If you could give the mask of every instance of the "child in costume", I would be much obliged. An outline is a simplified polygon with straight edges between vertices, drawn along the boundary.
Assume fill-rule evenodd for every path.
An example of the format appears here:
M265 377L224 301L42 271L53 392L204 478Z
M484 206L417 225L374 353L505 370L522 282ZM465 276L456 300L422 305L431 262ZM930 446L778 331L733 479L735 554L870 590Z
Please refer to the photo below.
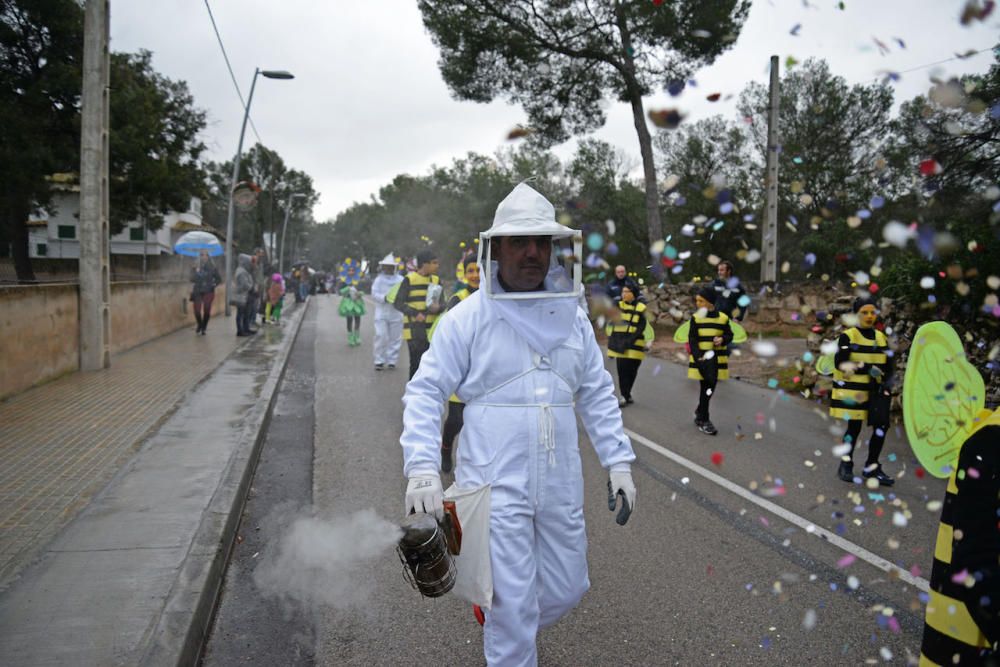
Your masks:
M626 285L621 287L620 299L617 303L618 312L615 320L609 320L606 326L606 332L608 336L608 357L616 360L621 407L634 403L631 392L640 366L654 339L654 332L645 315L646 305L637 301L638 294L632 286Z
M718 380L728 379L728 348L734 337L729 316L714 309L717 294L713 288L707 287L700 290L695 297L695 312L690 320L687 339L689 354L688 378L700 380L699 402L695 414L695 425L705 434L716 436L718 431L710 420L709 405L716 388Z
M342 298L338 310L339 315L346 318L347 325L348 341L349 346L356 346L361 344L360 331L361 318L365 313L365 308L362 293L356 287L348 285L341 289Z
M847 428L842 440L849 449L842 457L837 476L845 482L854 482L853 454L865 421L874 429L868 444L868 453L863 472L864 478L875 478L881 486L892 486L895 481L882 470L879 458L888 428L888 402L891 396L890 390L893 379L893 357L885 333L874 328L879 314L872 298L859 298L854 301L853 312L857 315L858 323L840 335L834 361L835 366L830 413L832 417L847 420Z
M271 283L268 288L267 297L267 302L265 312L265 322L270 322L275 324L279 324L283 303L283 298L286 290L282 276L278 273L274 273L271 278Z
M996 523L1000 507L1000 412L985 408L986 387L981 372L967 360L960 337L947 323L938 321L922 325L912 338L902 391L903 419L909 443L926 473L948 481L936 540L919 665L997 665L1000 641L1000 534Z

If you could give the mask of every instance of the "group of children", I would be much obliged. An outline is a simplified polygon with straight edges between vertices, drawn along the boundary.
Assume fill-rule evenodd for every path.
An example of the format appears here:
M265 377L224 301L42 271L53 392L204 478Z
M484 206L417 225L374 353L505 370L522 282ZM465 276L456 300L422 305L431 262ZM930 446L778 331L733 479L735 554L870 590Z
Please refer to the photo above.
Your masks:
M895 480L884 472L879 461L889 423L889 404L893 379L893 358L886 335L875 327L878 316L877 306L873 298L857 298L852 306L856 322L840 335L834 363L830 415L847 422L838 474L844 482L854 483L853 455L865 422L872 427L862 478L873 479L883 486L892 486ZM694 417L695 426L703 433L714 436L719 432L710 419L710 403L719 381L729 378L729 353L733 344L747 340L746 332L729 314L716 308L718 291L707 285L694 296L695 311L690 319L676 331L674 341L685 343L688 353L688 378L699 381L699 398ZM633 404L632 391L639 367L654 339L654 331L646 316L646 307L630 287L624 287L615 312L607 319L608 357L616 360L621 407Z

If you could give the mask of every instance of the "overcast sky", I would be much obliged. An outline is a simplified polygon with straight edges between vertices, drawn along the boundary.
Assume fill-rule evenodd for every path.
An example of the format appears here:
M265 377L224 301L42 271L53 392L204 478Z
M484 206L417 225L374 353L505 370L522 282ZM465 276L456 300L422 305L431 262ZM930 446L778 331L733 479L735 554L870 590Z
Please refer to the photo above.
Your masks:
M504 145L507 131L526 120L522 110L499 101L488 105L454 101L438 73L436 49L424 29L415 0L209 0L244 97L248 92L255 67L290 70L297 77L290 82L259 78L250 114L264 144L280 153L289 165L311 174L321 197L314 214L319 221L331 219L354 201L366 201L398 173L424 174L432 164L443 165L471 151L491 154ZM813 55L829 60L833 72L856 84L873 81L886 71L905 72L895 87L897 102L926 92L930 78L985 71L993 60L990 51L961 61L954 54L995 45L1000 21L996 13L985 22L962 27L958 19L964 0L845 0L843 11L834 0L756 0L737 43L711 66L695 75L698 86L673 100L664 93L646 99L646 109L676 105L692 120L720 113L733 117L735 98L748 81L766 82L770 54L802 60ZM160 2L111 0L112 50L121 51L152 50L154 67L169 78L187 81L197 105L208 111L209 123L204 136L212 160L230 159L235 153L243 112L212 29L204 0L164 0ZM613 104L606 126L595 134L638 158L638 145L628 105ZM573 141L555 149L564 159L573 153ZM704 96L720 92L724 100L711 104ZM257 140L248 127L245 148ZM881 55L875 37L890 48Z

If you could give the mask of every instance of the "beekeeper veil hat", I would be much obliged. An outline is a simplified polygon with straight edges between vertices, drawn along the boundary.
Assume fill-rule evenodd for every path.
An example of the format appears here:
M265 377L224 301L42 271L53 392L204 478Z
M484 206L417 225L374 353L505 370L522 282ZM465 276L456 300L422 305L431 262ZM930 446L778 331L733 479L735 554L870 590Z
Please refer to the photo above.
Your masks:
M393 254L390 252L379 262L379 266L391 266L396 267L397 262Z
M582 269L580 258L582 251L582 233L557 222L553 205L543 196L523 181L498 205L491 228L480 234L478 262L482 271L488 271L489 280L484 280L481 288L487 297L498 299L578 298L581 293ZM549 269L545 278L543 290L527 292L507 292L498 288L497 276L498 266L491 254L491 240L503 236L550 236L552 240L552 249Z

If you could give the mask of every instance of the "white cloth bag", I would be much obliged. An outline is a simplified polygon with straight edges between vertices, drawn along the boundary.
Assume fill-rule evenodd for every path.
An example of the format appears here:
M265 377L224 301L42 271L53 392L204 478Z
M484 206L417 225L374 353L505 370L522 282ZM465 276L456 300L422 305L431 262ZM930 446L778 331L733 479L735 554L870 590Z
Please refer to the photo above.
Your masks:
M456 567L456 581L452 592L459 597L485 609L491 609L493 593L493 581L490 554L490 489L488 485L464 489L452 484L445 492L445 500L454 501L462 533L461 553L454 558Z

